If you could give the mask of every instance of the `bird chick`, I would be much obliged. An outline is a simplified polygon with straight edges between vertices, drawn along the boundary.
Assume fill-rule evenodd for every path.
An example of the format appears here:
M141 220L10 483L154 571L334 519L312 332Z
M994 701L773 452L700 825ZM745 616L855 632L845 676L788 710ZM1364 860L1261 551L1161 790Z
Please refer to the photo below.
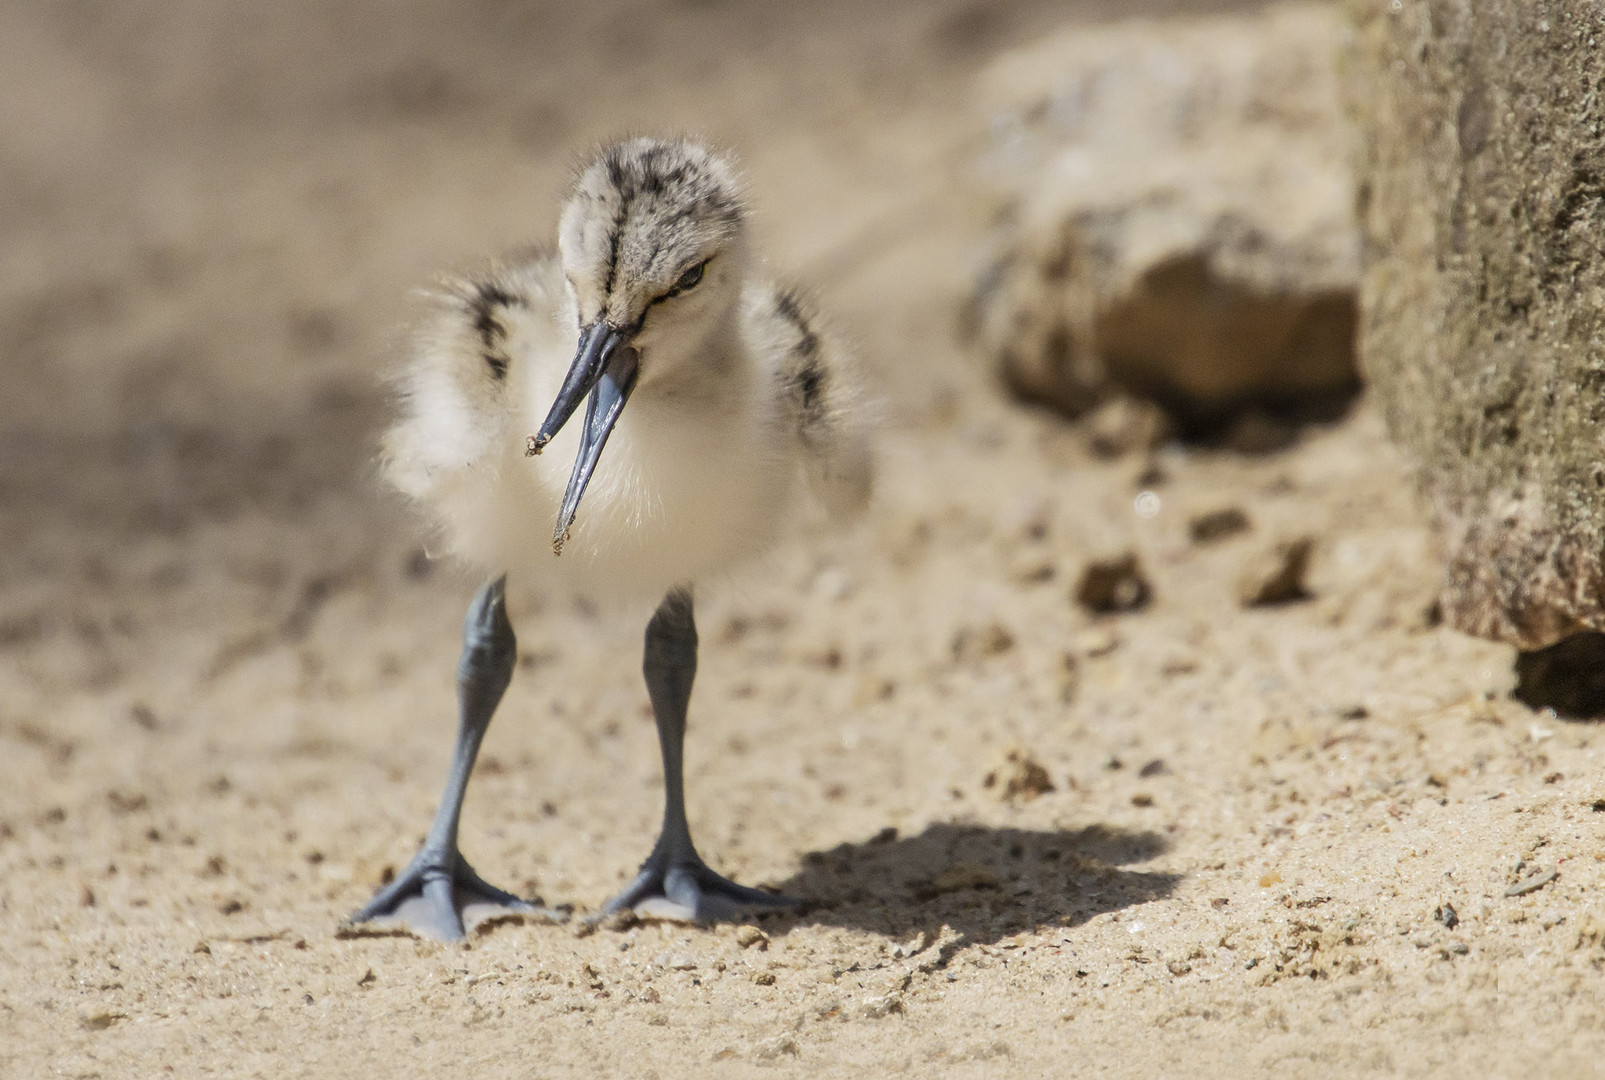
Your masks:
M562 209L556 253L540 249L448 282L436 293L399 378L401 415L384 440L385 475L423 510L438 544L490 577L470 606L459 673L459 730L448 782L435 823L413 863L352 919L391 917L431 937L460 938L468 904L533 912L533 905L485 883L459 855L457 837L462 800L480 742L511 675L517 647L505 609L505 577L516 574L547 589L600 598L663 597L647 628L643 670L655 714L665 769L665 813L661 835L634 882L604 907L604 913L629 908L688 919L718 918L782 900L723 879L704 864L692 843L684 807L681 752L697 651L691 588L767 549L808 491L836 517L860 511L873 483L868 436L842 351L823 333L801 293L754 276L741 183L730 161L695 143L642 138L608 145L580 172Z

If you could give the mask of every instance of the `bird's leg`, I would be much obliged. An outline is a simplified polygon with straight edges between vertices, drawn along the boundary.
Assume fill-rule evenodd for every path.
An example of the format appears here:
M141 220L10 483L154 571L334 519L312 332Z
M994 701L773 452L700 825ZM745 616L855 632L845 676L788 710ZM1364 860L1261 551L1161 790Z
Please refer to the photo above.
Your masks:
M696 668L698 643L690 591L678 588L666 595L646 629L643 669L657 725L665 777L665 806L662 828L656 844L632 883L603 906L603 916L628 908L645 915L700 921L724 919L746 910L792 906L795 900L741 886L715 873L702 860L692 842L684 804L683 749L687 710Z
M377 918L392 918L417 934L453 941L464 937L464 909L473 906L527 914L553 914L485 882L460 855L457 842L460 817L467 786L483 736L510 681L516 659L516 640L505 610L503 577L481 587L470 606L464 628L464 646L458 669L459 725L452 761L439 809L422 847L407 868L350 919L354 924Z

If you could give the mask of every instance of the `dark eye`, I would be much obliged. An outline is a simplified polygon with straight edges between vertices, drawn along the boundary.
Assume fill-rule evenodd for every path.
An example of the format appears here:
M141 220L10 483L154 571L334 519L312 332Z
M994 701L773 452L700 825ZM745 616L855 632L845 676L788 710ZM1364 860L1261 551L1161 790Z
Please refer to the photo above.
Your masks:
M670 295L675 295L692 289L702 280L707 263L703 262L689 269L680 276L670 290Z

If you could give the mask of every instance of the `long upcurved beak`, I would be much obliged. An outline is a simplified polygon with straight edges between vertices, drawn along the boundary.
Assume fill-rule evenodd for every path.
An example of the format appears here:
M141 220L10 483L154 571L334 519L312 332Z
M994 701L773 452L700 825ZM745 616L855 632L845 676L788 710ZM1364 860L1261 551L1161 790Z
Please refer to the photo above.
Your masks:
M560 555L581 500L605 445L637 380L639 355L628 343L631 334L600 319L581 330L577 353L554 402L539 431L528 439L526 455L538 455L572 416L582 398L586 399L586 412L579 449L554 531L553 553Z

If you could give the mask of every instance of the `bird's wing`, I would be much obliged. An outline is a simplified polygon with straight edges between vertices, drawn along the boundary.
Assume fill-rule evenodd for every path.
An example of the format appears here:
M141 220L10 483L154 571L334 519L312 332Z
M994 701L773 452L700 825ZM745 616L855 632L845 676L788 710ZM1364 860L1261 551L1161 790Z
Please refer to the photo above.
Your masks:
M455 487L466 469L483 473L509 444L522 445L524 395L517 390L529 376L520 366L557 342L566 295L555 253L540 248L445 278L426 294L427 302L396 376L398 416L383 440L385 475L401 490L428 505L437 502L445 488Z
M850 356L824 329L807 295L790 286L767 286L758 296L753 314L763 325L763 336L777 354L776 372L784 418L799 445L810 489L834 518L856 517L866 505L873 486L873 465L866 407L852 379Z

